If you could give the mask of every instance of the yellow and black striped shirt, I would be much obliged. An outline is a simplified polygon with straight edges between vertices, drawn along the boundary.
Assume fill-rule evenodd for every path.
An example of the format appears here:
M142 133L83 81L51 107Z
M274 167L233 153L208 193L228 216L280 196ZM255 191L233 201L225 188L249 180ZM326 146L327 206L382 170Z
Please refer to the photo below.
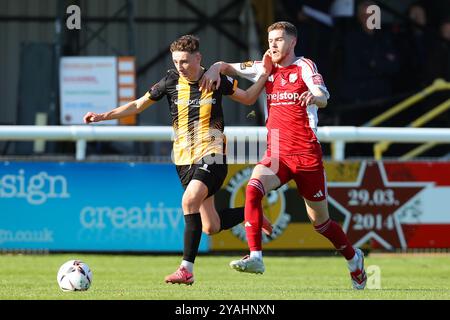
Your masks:
M153 86L147 93L148 97L154 101L158 101L166 95L170 106L170 111L172 118L172 124L175 135L173 149L174 161L176 165L188 165L199 162L203 157L213 154L225 154L226 138L223 133L224 129L224 122L222 106L222 95L232 95L236 89L237 81L231 78L221 75L221 83L220 88L212 92L200 91L198 82L191 82L183 77L175 70L172 69L167 72L166 76Z

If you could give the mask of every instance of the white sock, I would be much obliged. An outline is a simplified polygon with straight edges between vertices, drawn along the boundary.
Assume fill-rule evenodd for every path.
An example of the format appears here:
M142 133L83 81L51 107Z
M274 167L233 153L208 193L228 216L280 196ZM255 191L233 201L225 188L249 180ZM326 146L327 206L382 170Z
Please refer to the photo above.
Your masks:
M194 263L184 260L182 260L181 265L182 266L183 266L191 273L193 273Z
M261 260L263 259L262 256L262 251L250 251L250 258L257 258Z
M349 260L347 260L348 264L348 267L351 272L354 272L358 267L358 256L355 250L355 254L353 258Z

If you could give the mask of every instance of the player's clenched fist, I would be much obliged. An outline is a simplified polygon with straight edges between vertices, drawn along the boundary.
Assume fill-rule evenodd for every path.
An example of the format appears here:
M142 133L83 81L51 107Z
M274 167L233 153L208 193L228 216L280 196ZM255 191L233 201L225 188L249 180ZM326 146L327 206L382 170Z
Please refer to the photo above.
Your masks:
M102 121L103 120L103 116L101 114L97 114L93 112L87 112L83 119L84 121L84 123L88 124L94 122Z

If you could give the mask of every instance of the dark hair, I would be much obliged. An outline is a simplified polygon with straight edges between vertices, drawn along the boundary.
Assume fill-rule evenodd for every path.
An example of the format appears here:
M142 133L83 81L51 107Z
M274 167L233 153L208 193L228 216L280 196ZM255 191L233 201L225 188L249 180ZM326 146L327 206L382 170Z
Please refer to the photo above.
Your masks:
M270 32L274 30L284 30L286 34L287 34L296 38L297 38L297 30L295 26L292 23L284 21L279 21L281 22L276 22L269 26L267 30L267 32Z
M171 52L178 51L187 52L193 54L191 53L199 52L199 48L200 44L199 42L199 38L193 35L184 35L179 38L173 42L170 46L170 50Z

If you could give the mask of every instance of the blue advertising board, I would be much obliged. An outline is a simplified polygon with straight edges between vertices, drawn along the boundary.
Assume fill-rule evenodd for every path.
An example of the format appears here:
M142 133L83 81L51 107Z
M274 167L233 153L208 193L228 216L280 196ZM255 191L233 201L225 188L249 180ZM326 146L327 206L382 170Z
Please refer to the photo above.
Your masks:
M35 162L2 162L0 166L0 249L38 249L54 251L183 251L184 220L181 206L182 190L174 164L117 163ZM208 237L203 235L200 247L201 252L208 251Z

